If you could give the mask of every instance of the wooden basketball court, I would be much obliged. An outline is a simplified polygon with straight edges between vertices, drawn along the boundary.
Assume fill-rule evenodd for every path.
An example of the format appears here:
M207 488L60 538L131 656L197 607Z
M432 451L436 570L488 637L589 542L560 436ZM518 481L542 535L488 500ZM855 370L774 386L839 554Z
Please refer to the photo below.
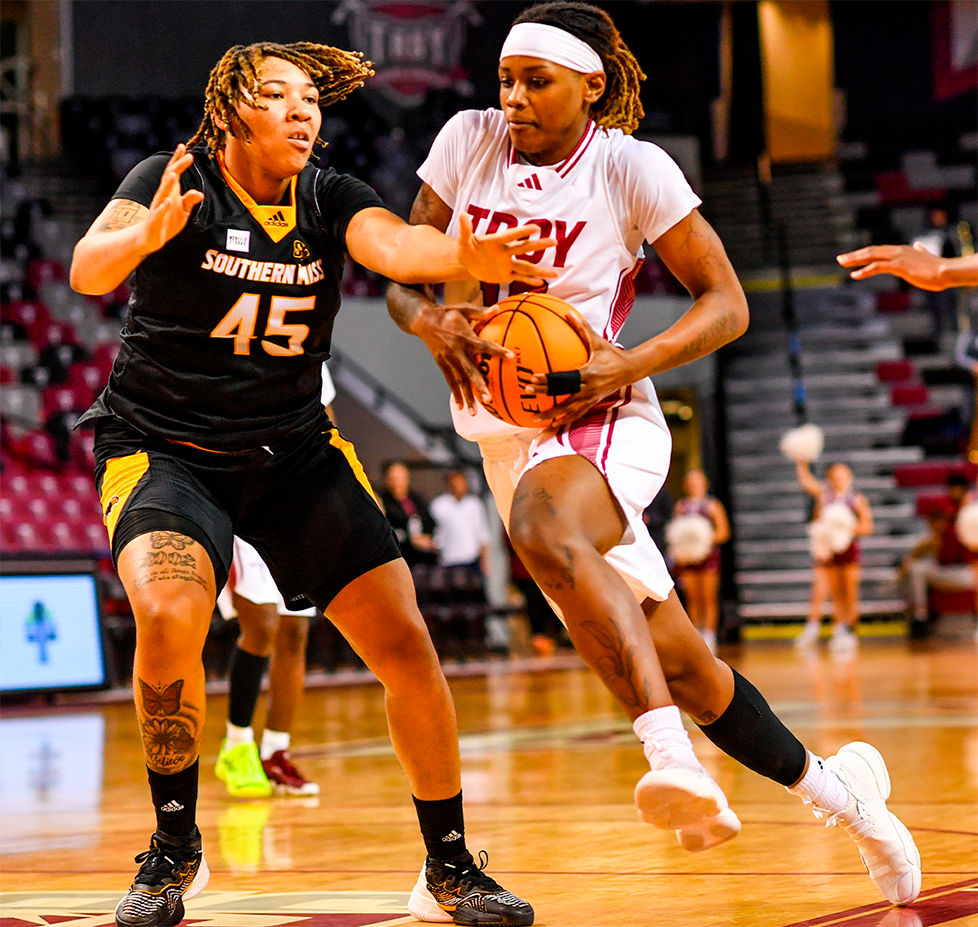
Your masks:
M694 728L694 745L745 824L737 840L701 855L684 852L670 835L637 820L631 790L647 766L630 728L596 678L571 655L546 663L495 663L487 673L451 675L460 721L469 847L489 851L491 874L533 904L540 927L707 927L712 924L751 927L914 927L978 925L978 648L969 637L912 645L902 640L865 640L856 658L839 660L824 649L806 657L784 642L752 643L721 654L756 684L807 746L826 757L850 740L868 740L886 756L894 786L890 806L915 834L923 859L923 892L911 908L891 908L865 875L855 847L841 831L826 828L797 799L722 755ZM423 859L423 848L407 786L388 742L379 685L339 678L307 691L292 754L323 789L319 799L231 800L212 774L227 711L224 696L211 696L202 756L199 819L212 878L206 892L189 903L186 923L203 927L356 927L415 923L404 906ZM135 873L134 855L145 849L154 826L132 703L107 700L69 703L54 709L6 709L0 729L3 748L0 927L63 924L79 927L111 925L114 906Z

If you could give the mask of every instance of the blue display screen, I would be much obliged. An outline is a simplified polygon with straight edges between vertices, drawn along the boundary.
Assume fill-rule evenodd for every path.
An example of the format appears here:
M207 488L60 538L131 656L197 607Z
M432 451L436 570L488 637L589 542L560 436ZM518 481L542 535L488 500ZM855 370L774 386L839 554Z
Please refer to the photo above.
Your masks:
M102 686L107 681L96 579L92 574L39 574L35 575L0 575L0 691L44 690Z

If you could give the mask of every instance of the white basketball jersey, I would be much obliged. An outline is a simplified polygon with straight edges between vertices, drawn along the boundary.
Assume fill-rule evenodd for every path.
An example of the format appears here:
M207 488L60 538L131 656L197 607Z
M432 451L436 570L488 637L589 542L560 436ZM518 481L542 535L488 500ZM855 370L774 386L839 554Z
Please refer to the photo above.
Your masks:
M442 128L418 174L453 211L447 234L458 236L460 213L468 212L478 235L529 224L540 226L540 237L557 238L557 245L527 259L558 271L558 276L548 281L547 291L573 305L604 338L614 342L634 303L634 276L641 262L643 241L653 242L701 203L675 162L659 146L632 138L617 129L606 132L591 122L573 152L560 164L537 166L525 162L511 145L504 115L499 109L460 111ZM460 412L453 406L453 416L458 433L475 440L482 434L516 430L480 409L478 416ZM484 304L491 305L509 294L506 286L483 285Z

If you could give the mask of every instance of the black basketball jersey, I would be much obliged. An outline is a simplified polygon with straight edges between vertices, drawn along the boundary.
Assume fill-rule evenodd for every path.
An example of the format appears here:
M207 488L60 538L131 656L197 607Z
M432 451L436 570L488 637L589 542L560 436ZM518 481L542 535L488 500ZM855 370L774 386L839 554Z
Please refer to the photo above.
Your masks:
M180 234L141 262L130 278L132 292L120 350L106 389L86 417L115 414L146 433L218 450L240 450L272 444L292 432L321 422L322 362L328 358L334 319L340 305L340 284L346 255L345 236L349 221L359 210L384 204L369 186L351 177L308 165L293 181L279 206L258 206L201 146L194 150L194 164L183 174L181 188L202 190L206 196ZM149 206L170 155L156 154L135 167L113 195Z

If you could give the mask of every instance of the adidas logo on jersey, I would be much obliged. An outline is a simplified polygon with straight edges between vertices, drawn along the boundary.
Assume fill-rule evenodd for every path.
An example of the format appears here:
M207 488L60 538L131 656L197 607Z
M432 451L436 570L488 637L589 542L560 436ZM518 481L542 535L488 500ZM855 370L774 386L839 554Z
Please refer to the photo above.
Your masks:
M172 813L184 810L184 806L176 801L172 800L160 808L160 811Z
M517 186L529 189L542 190L542 187L538 175L535 173L529 177L517 184Z
M264 224L265 226L286 227L288 224L282 212L278 211L272 216L265 220Z

